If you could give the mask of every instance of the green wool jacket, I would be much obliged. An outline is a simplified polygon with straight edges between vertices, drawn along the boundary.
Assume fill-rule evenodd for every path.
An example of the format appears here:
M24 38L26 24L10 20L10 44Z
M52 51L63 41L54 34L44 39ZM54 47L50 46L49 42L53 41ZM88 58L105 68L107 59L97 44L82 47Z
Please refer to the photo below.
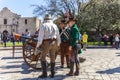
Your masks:
M77 42L78 44L79 36L79 30L76 24L74 24L71 28L70 32L71 36L70 46L71 45L73 48L76 44Z

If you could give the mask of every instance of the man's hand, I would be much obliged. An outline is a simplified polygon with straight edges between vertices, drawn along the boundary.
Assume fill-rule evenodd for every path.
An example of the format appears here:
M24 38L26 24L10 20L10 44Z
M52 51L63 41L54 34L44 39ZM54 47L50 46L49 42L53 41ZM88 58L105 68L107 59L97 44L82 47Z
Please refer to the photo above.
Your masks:
M69 51L73 50L72 49L72 46L69 46Z
M38 47L36 47L35 50L34 54L37 55L38 53Z
M41 44L40 42L37 42L36 48L38 48L42 45Z
M58 46L58 52L60 52L60 46Z
M40 53L41 53L42 49L41 51L40 47L36 47L35 50L34 54L37 55Z

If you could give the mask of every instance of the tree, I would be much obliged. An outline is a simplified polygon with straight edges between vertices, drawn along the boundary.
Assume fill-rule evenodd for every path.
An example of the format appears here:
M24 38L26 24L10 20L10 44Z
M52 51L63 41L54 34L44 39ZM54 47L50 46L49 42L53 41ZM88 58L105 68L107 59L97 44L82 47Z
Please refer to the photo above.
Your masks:
M104 30L111 29L115 29L116 27L119 28L120 20L120 4L117 2L120 0L47 0L46 3L46 5L31 5L35 7L34 12L34 14L39 15L43 15L47 13L49 13L55 17L55 18L57 17L58 18L67 16L68 18L71 15L76 15L78 19L78 22L77 23L80 29L83 31L94 29L98 32L96 33L102 32Z
M85 1L89 1L87 0L47 0L46 4L48 5L31 5L35 7L34 11L32 12L35 14L39 16L39 15L43 15L47 13L49 13L54 16L57 17L65 17L65 16L69 17L71 15L80 15L81 11L81 5L84 6L81 4L85 3L85 4L89 3ZM85 8L87 5L84 5Z
M49 14L55 15L64 16L67 10L68 11L69 9L69 14L79 14L80 13L79 9L80 11L80 5L83 0L47 0L46 4L48 5L33 5L35 8L34 13L38 15L42 15L46 13L51 13Z
M47 13L49 13L56 18L57 18L57 19L59 22L58 18L62 18L60 17L64 18L67 17L67 18L71 15L76 15L78 19L78 22L77 23L81 31L82 29L81 30L82 23L83 22L81 22L83 17L82 17L81 13L85 10L85 8L91 4L91 0L89 3L89 0L47 0L46 3L46 5L33 5L31 6L35 7L34 12L33 10L34 14L35 14L39 16L39 15L43 15Z
M120 3L119 5L118 0L91 0L91 4L85 8L85 10L81 13L82 17L82 25L80 26L83 26L82 29L85 28L91 29L90 28L96 29L97 33L102 32L102 30L106 30L115 28L116 25L116 23L117 25L120 20L120 13L119 15L120 11Z

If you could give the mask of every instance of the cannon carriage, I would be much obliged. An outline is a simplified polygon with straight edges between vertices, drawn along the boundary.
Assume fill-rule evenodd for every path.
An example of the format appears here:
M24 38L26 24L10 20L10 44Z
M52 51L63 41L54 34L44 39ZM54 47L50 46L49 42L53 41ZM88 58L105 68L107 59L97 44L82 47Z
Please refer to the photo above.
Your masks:
M41 53L40 51L39 54L35 55L35 49L37 44L37 40L36 36L29 37L23 36L20 37L22 38L26 41L25 42L23 46L23 56L24 60L28 66L33 68L36 69L41 69L40 55ZM49 59L49 57L47 57L47 62ZM49 64L48 65L49 67Z

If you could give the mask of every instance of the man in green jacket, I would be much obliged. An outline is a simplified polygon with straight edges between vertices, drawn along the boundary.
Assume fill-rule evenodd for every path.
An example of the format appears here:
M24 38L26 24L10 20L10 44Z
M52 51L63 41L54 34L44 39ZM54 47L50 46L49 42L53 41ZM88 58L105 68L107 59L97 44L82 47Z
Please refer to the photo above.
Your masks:
M79 30L75 22L78 20L73 16L72 15L69 19L69 25L71 29L70 33L71 35L70 45L69 49L71 52L70 65L70 72L67 74L68 76L79 75L79 67L78 54L77 44L79 39ZM76 66L76 70L75 73L73 73L74 71L74 62Z

